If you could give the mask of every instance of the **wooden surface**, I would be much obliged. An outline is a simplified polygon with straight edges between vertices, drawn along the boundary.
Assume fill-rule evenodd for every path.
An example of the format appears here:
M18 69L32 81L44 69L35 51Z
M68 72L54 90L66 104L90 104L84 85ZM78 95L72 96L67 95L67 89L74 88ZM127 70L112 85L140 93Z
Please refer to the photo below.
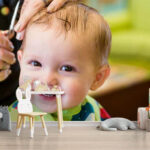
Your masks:
M4 131L0 131L0 150L101 150L150 150L150 132L146 132L145 130L140 130L118 131L113 132L107 131L100 131L96 129L96 126L100 123L93 123L91 124L87 122L83 122L85 124L80 126L80 124L75 122L70 125L66 125L66 123L64 123L64 128L62 133L59 133L58 127L57 126L57 122L55 125L50 123L47 123L48 130L49 134L50 135L46 136L41 128L37 126L37 122L36 124L35 131L35 135L33 139L30 138L29 135L30 132L28 127L27 126L24 130L23 128L22 131L19 137L16 136L16 132L15 125L12 126L13 130L10 132Z

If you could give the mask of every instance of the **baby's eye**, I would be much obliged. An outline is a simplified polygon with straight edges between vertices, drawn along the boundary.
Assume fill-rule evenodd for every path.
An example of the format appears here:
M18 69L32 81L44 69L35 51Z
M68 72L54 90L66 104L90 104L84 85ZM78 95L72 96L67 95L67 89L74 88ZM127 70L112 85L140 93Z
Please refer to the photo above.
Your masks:
M40 62L33 60L28 63L31 64L33 66L37 67L41 67L42 66Z
M73 67L69 65L66 65L62 66L60 70L63 71L65 71L70 72L75 70L74 67Z

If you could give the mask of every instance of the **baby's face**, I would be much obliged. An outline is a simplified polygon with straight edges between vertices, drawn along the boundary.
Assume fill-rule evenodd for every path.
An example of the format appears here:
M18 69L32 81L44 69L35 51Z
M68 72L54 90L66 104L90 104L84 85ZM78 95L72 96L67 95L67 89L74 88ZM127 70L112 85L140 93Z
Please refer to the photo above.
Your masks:
M22 84L24 79L27 77L33 80L39 80L47 84L50 88L55 85L59 86L64 93L62 96L62 105L63 109L67 109L76 106L81 103L84 99L93 82L95 79L96 73L95 64L93 60L93 53L91 48L89 44L85 42L83 36L76 37L68 33L67 37L65 39L65 34L62 34L56 37L56 31L51 29L45 30L41 29L39 25L35 25L30 27L26 35L26 39L23 52L19 50L18 57L21 69L20 78L20 84ZM39 107L42 111L51 113L57 111L56 97L48 95L33 95L31 99L32 103Z

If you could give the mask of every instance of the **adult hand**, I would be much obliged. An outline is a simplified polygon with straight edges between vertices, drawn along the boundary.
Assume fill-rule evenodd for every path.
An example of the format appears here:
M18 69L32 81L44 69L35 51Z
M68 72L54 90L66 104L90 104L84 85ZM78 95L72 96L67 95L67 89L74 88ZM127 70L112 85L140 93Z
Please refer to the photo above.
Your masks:
M16 61L14 53L12 52L14 48L13 44L12 43L9 39L7 35L6 37L7 33L7 31L0 31L0 82L6 79L10 74L11 73L10 66L11 65Z
M61 8L66 2L71 1L79 1L77 0L24 0L23 6L22 7L20 16L19 20L16 25L15 27L15 31L18 32L17 37L18 40L22 40L24 36L25 29L30 19L38 12L48 4L47 7L47 11L50 12L50 13L55 11Z

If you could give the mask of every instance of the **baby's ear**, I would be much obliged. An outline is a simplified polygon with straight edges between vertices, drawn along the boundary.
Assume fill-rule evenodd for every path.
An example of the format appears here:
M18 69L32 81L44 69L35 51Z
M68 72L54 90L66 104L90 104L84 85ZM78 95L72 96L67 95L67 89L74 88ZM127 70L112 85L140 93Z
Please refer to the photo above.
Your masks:
M23 54L23 50L20 49L19 51L18 49L17 56L19 63L21 62Z
M99 68L96 74L95 79L92 84L90 88L90 90L95 90L101 86L102 86L105 81L108 77L110 73L110 68L108 64L107 65L103 65L103 66Z

